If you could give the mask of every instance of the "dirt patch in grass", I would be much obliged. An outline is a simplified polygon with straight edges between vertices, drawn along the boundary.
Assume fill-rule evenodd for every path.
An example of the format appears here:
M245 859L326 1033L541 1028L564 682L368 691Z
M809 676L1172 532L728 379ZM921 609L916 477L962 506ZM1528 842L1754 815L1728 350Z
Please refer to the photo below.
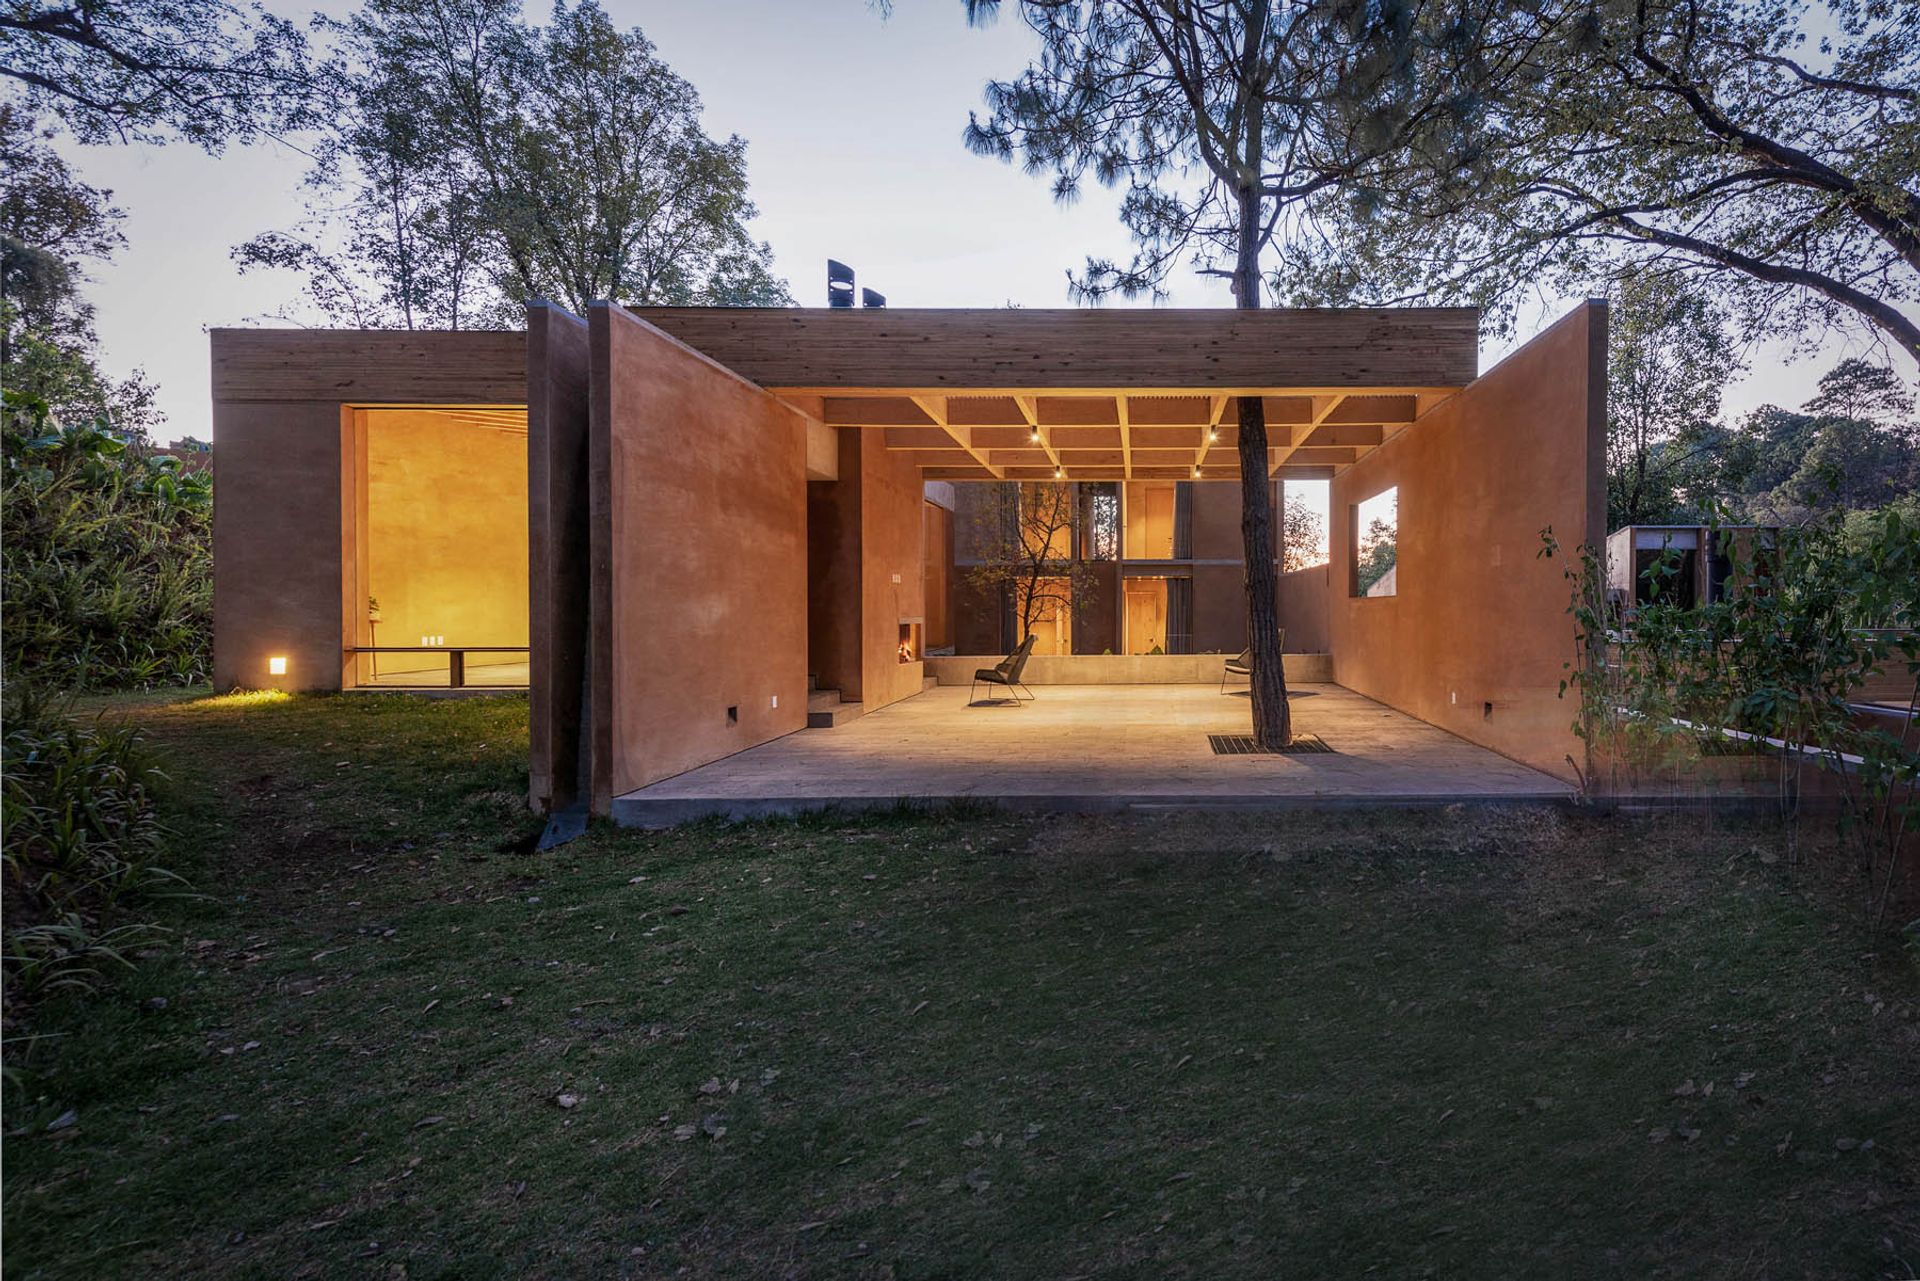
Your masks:
M604 829L547 856L499 852L524 830L525 701L326 697L141 708L173 777L169 806L204 899L175 905L175 941L104 1002L47 1012L7 1105L8 1265L21 1276L1151 1276L1907 1277L1920 1254L1920 994L1912 961L1825 896L1807 894L1773 825L1504 809L1112 817L894 816L624 832Z

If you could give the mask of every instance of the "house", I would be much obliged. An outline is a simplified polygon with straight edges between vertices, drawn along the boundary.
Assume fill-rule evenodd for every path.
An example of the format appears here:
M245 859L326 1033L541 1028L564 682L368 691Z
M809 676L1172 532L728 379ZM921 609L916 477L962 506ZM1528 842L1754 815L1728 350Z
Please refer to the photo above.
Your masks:
M1265 483L1310 477L1330 481L1333 565L1286 576L1280 608L1290 637L1310 638L1326 679L1473 743L1564 778L1579 747L1557 689L1573 642L1561 564L1540 559L1541 533L1596 546L1602 536L1606 307L1588 302L1482 374L1473 309L1026 310L591 308L585 318L536 302L523 332L213 331L215 437L215 679L218 686L305 689L520 685L531 691L531 802L609 812L618 797L805 728L816 687L867 713L920 694L937 666L1009 647L1003 608L966 598L964 514L988 485L1066 481L1084 502L1105 601L1088 623L1052 622L1055 651L1131 659L1133 679L1203 680L1245 642L1238 518L1237 401L1261 396L1270 430ZM1387 503L1397 550L1392 594L1364 591L1355 564Z

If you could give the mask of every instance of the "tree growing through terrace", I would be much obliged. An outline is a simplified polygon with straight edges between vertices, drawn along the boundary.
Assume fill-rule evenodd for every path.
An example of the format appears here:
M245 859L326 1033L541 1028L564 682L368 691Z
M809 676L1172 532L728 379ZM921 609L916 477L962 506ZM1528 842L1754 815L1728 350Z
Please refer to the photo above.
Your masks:
M1055 196L1070 200L1086 177L1125 190L1120 216L1139 248L1129 264L1093 259L1072 283L1082 298L1157 292L1178 263L1227 280L1238 309L1262 307L1263 253L1304 230L1291 211L1416 135L1444 151L1446 123L1467 106L1443 82L1410 77L1406 67L1419 49L1445 64L1460 44L1437 9L1263 0L1017 0L1018 12L1040 40L1040 57L1015 78L987 84L987 115L971 119L965 139L977 153L1022 161L1030 172L1052 174ZM1268 436L1260 397L1239 397L1237 415L1254 738L1268 749L1287 745L1292 733L1280 650ZM985 23L999 14L1000 0L966 0L970 21Z
M1097 585L1093 568L1074 554L1075 486L1066 482L1001 482L970 487L961 541L976 562L967 573L968 584L984 596L1011 595L1018 633L1012 644L1027 637L1037 624L1053 619L1067 619Z

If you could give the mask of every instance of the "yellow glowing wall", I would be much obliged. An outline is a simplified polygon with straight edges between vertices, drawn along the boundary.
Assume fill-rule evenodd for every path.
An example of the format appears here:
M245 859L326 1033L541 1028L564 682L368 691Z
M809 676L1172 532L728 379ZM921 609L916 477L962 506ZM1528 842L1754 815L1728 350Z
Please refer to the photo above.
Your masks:
M1125 555L1128 560L1169 559L1173 556L1175 513L1175 482L1128 482L1125 486Z
M1125 653L1139 655L1167 651L1168 588L1166 579L1157 577L1128 577L1124 581L1125 619Z
M524 413L418 409L374 409L355 412L360 508L356 562L358 582L351 608L357 616L360 645L417 646L425 636L442 638L445 646L528 645L529 553L527 518L527 448ZM380 655L379 675L445 672L447 660L439 655ZM470 664L526 662L525 654L474 654ZM368 680L372 665L362 657L358 679ZM378 623L368 615L369 597L379 603Z

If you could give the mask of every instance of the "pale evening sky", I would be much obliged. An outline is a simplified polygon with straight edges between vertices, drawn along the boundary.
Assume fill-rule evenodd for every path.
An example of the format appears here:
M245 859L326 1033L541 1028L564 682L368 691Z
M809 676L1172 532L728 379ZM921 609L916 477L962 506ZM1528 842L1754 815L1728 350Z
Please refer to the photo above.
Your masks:
M824 259L837 256L897 306L1069 306L1064 273L1092 252L1123 258L1130 249L1108 193L1093 188L1071 207L1053 202L1045 180L965 151L960 133L988 78L1010 76L1027 63L1035 42L1011 11L986 30L967 27L959 0L900 0L885 21L861 0L604 0L618 24L642 26L669 64L703 95L708 133L747 138L755 236L772 243L777 268L803 306L824 305ZM297 299L298 280L280 273L239 276L229 258L230 248L263 230L292 227L302 215L304 157L284 145L264 144L210 157L180 143L169 147L64 147L83 179L110 188L127 212L128 245L115 263L92 271L105 366L118 375L140 367L158 382L168 437L209 434L207 328L262 323ZM1751 371L1729 394L1727 408L1735 414L1767 401L1797 406L1832 361L1867 348L1856 338L1835 340L1815 358L1791 363L1778 350L1749 353ZM1183 272L1170 281L1175 306L1227 306L1224 286ZM1572 303L1556 300L1538 308L1521 324L1524 338ZM269 2L273 11L304 20L315 6ZM1485 344L1483 370L1507 348ZM528 16L544 20L546 5L531 0Z

